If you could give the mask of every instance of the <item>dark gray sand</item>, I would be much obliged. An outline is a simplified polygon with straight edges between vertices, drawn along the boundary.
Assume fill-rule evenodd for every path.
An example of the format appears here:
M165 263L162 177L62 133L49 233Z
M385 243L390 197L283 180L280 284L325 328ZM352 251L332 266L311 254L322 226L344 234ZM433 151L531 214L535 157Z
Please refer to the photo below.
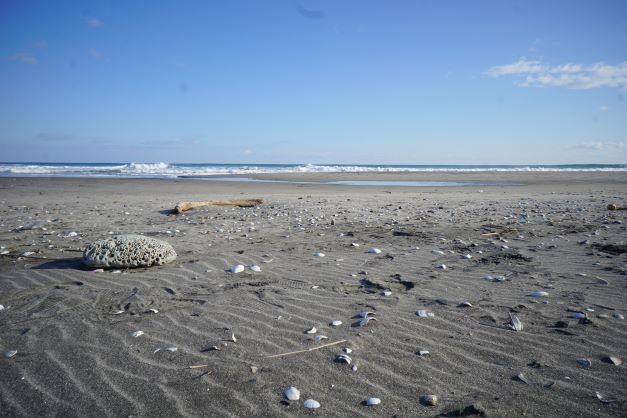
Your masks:
M625 366L602 361L608 356L624 359L627 345L626 248L626 211L607 211L608 203L627 204L627 176L623 173L424 173L385 175L269 175L262 178L314 181L341 180L473 181L505 182L516 185L440 188L370 187L272 183L222 183L193 180L0 179L0 270L0 350L11 358L0 357L0 411L2 416L154 417L159 416L434 416L466 410L493 416L625 416L626 382ZM175 263L153 268L96 272L80 264L81 250L90 242L121 233L142 234L168 241L179 254ZM266 203L256 208L205 207L176 216L170 212L179 200L263 198ZM259 265L261 272L226 273L234 264ZM300 389L300 401L286 401L281 392L290 385ZM359 327L358 312L375 311L377 320ZM343 348L351 348L352 364L334 361ZM425 394L437 395L437 406L424 406L419 399ZM267 356L310 349L343 340L347 342L318 349L271 358ZM315 412L304 408L303 400L315 399L322 405ZM519 332L509 326L511 315L523 322ZM370 397L381 398L381 404L367 407L363 402ZM527 296L536 290L549 293L543 297ZM434 314L419 318L419 308ZM373 246L381 250L378 254L366 252ZM576 360L590 359L590 368ZM315 326L317 334L304 333Z

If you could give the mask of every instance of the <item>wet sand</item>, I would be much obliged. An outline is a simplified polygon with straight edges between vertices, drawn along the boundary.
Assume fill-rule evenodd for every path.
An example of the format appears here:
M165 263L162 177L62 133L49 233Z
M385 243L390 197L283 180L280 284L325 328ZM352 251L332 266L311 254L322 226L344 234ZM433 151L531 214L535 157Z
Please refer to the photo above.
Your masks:
M624 173L438 173L324 174L257 175L263 179L317 182L340 180L466 181L499 183L495 186L436 187L348 186L313 184L219 182L183 180L0 178L0 247L0 297L0 351L18 350L12 358L0 358L0 408L3 416L387 416L414 417L476 411L491 416L625 416L626 382L625 366L602 361L609 355L624 360L627 334L623 316L627 308L626 211L607 211L608 202L627 206L627 178ZM87 244L112 234L144 234L169 242L179 254L175 263L146 269L95 272L81 264L81 252ZM264 204L255 208L206 207L175 215L171 211L180 200L264 198ZM225 270L236 264L261 266L261 272L230 273ZM291 385L301 390L301 401L286 401L281 392ZM358 312L375 311L377 320L359 327ZM352 365L334 361L343 348L351 348ZM424 406L419 399L428 393L439 397L437 406ZM346 343L279 357L270 356L314 348L342 340ZM303 400L312 398L322 405L315 412L304 408ZM512 315L520 319L524 328L517 332L508 325ZM378 406L364 406L363 401L373 396L382 399ZM433 313L433 317L418 317L419 308ZM548 292L548 297L530 297L533 291ZM590 359L591 367L580 365L576 359ZM366 252L372 246L382 250L378 255ZM20 228L40 220L33 230ZM135 338L128 334L140 330L145 334ZM333 320L343 321L337 328L328 324ZM314 335L329 337L315 342ZM304 333L315 326L317 334Z

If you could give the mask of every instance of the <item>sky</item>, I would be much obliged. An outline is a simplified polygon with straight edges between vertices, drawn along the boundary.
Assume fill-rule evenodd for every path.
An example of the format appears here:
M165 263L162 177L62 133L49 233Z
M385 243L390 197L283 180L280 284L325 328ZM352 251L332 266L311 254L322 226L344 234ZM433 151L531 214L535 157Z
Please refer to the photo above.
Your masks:
M388 164L534 164L627 163L627 0L561 1L337 0L62 1L0 0L0 162L110 162Z

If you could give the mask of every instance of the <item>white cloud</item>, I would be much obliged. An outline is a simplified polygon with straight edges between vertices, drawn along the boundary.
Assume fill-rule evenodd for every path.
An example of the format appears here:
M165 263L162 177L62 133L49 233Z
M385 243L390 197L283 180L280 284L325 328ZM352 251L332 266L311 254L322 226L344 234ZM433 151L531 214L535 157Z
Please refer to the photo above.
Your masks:
M602 111L606 111L609 110L609 107L604 105L602 107L601 105L599 109Z
M99 27L103 26L104 24L103 22L96 18L87 16L84 16L82 19L88 26L96 28Z
M25 52L21 51L23 52L18 52L7 58L10 60L14 61L18 61L25 64L33 65L38 64L38 62L37 58L33 56L30 52Z
M505 76L513 76L517 78L517 85L521 87L541 87L548 86L563 87L573 89L587 89L603 87L613 87L627 89L627 61L616 65L609 65L601 62L588 65L570 63L554 66L548 65L536 60L530 60L523 57L513 63L489 68L484 74L494 78Z
M575 145L574 148L578 149L589 150L618 149L624 149L624 142L611 142L593 141L590 142L586 142Z

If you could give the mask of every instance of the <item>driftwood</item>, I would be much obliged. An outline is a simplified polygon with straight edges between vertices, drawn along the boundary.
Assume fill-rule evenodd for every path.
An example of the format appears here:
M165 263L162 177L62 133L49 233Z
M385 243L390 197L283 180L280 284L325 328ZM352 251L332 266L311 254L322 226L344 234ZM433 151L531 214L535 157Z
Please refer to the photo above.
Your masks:
M175 210L176 213L181 213L194 208L213 205L214 206L226 206L249 207L253 207L263 203L263 199L237 199L233 200L213 200L190 202L181 202L176 205Z

